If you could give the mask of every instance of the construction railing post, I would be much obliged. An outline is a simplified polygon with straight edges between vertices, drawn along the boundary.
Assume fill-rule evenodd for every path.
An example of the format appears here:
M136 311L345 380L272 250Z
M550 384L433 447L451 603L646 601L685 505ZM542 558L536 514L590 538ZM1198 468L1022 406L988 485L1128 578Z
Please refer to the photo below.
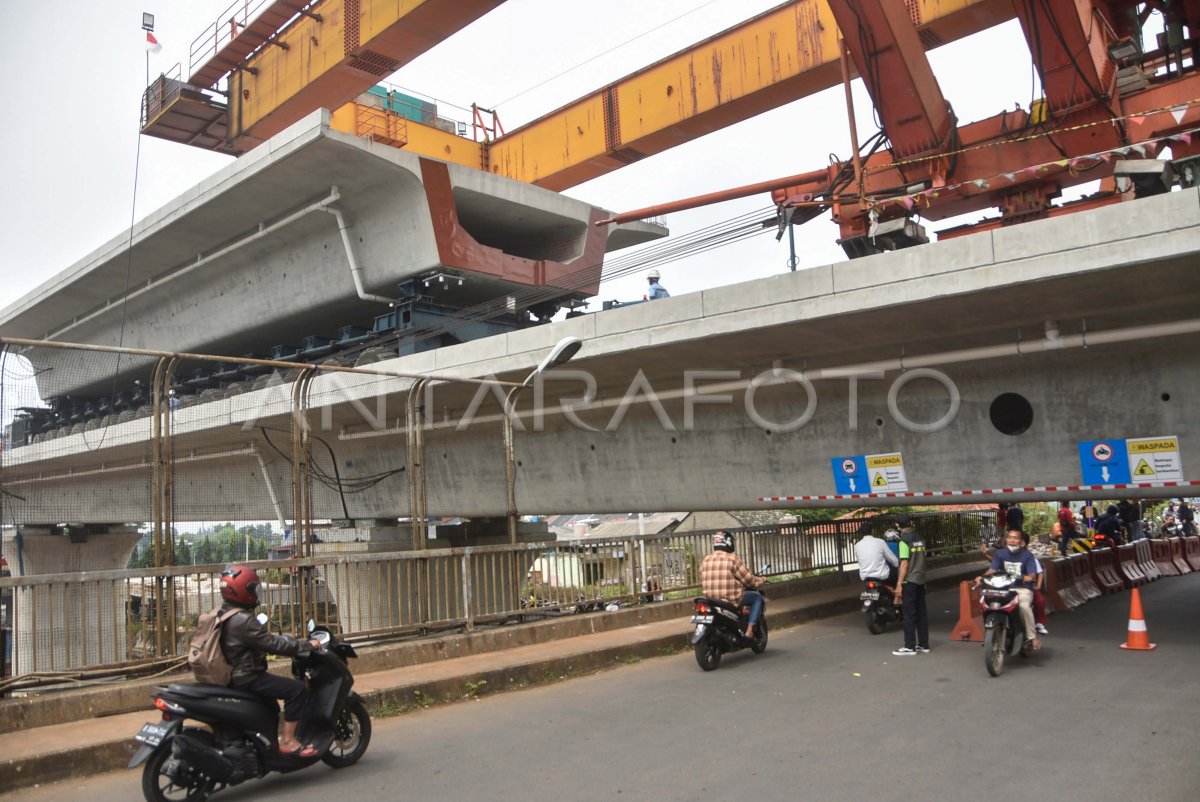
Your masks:
M460 560L462 576L461 583L464 609L465 627L467 631L473 630L475 614L473 594L471 548L467 546Z

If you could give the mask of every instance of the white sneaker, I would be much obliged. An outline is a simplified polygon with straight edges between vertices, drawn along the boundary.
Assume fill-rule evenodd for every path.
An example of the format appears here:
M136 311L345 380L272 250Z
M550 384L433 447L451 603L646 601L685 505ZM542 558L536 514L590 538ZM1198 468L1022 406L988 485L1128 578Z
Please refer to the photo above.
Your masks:
M1038 634L1045 635L1049 635L1048 629L1041 623L1035 624L1035 629Z
M900 647L902 648L892 651L893 655L900 656L906 656L915 655L918 653L917 650L904 647Z

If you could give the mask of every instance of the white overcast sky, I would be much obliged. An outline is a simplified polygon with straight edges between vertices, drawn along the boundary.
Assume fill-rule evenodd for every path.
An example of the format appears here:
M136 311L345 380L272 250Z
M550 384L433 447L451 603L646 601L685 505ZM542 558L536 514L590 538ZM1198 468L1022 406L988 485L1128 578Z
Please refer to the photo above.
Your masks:
M0 30L0 94L7 112L0 134L4 180L0 212L0 309L49 279L228 162L230 158L147 137L141 138L136 205L133 209L139 102L147 67L140 13L153 12L162 52L149 58L153 76L186 59L191 40L227 8L230 0L47 0L4 4L5 25ZM389 82L460 106L495 105L509 130L658 59L776 5L776 0L627 0L511 0L402 69ZM849 157L849 134L840 86L571 189L568 194L617 212L801 172L827 165L830 153ZM1031 71L1027 49L1015 22L931 53L934 69L961 122L969 122L1030 101ZM766 235L662 268L663 283L674 295L786 271L787 245ZM826 215L797 231L800 268L842 260L836 228ZM667 217L672 234L682 234L771 204L764 195ZM600 298L632 299L644 293L645 280L637 275L601 286ZM860 139L875 131L866 93L855 82ZM440 114L465 120L466 114L442 104Z

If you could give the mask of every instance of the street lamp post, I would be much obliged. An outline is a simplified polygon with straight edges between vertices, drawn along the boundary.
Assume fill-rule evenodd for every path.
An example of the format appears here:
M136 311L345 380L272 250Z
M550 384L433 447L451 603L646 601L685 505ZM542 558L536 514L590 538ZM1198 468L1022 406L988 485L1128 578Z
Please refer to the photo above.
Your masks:
M524 389L539 375L549 369L562 365L568 361L578 352L583 343L578 337L566 337L559 341L550 352L526 378L522 384L510 390L505 399L503 420L506 461L507 496L507 518L509 542L514 545L517 541L517 532L518 514L515 493L515 478L514 433L513 418L518 395Z

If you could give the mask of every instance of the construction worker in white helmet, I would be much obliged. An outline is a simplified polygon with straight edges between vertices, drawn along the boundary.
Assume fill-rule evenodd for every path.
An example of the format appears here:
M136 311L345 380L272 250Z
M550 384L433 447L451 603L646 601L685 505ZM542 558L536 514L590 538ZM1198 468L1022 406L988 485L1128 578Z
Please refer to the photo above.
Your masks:
M653 300L670 297L669 292L659 283L660 273L657 269L653 269L647 275L649 286L648 299Z

